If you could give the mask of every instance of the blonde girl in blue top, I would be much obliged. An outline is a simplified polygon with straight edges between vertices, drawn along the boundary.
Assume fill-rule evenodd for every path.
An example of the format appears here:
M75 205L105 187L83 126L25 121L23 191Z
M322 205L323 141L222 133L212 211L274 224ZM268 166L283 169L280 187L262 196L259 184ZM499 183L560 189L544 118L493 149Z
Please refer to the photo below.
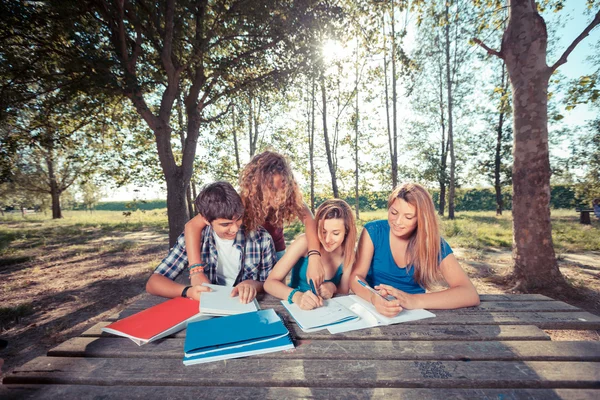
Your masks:
M308 251L308 244L305 234L300 235L289 247L283 256L271 271L264 285L264 290L274 296L298 304L300 308L309 310L323 305L323 299L331 298L335 293L348 293L349 287L349 279L355 256L355 246L357 234L355 220L350 207L345 201L338 199L330 199L321 204L317 210L315 217L317 222L320 245L319 250L324 271L324 281L317 290L318 297L312 293L306 277L308 266L308 258L313 251ZM288 287L284 282L286 277L291 270L291 281Z
M418 184L406 183L396 188L388 199L388 220L373 221L366 224L359 239L356 264L353 271L350 286L353 292L373 304L382 315L390 317L397 315L403 309L450 309L479 305L479 297L475 288L466 274L460 266L447 242L440 237L438 221L433 202L427 190ZM393 296L392 300L386 300L369 291L358 283L356 278L360 278L379 291L384 297ZM436 292L427 292L435 283L445 281L449 288Z

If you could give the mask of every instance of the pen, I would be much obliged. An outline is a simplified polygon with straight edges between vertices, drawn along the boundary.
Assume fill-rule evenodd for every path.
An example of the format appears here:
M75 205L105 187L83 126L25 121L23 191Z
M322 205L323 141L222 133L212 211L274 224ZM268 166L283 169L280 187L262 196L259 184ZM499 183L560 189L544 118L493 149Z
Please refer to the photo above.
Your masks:
M312 279L309 280L309 282L311 291L315 296L319 296L318 295L316 290Z
M357 277L357 281L360 285L364 287L371 292L374 293L385 300L388 301L388 299L380 294L380 293L371 287L365 282L361 280L361 279Z

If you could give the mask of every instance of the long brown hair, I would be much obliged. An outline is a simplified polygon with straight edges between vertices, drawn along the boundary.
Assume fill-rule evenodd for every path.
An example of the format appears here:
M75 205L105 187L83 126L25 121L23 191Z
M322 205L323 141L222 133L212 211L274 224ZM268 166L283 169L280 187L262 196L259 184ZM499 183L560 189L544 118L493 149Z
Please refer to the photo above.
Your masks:
M258 226L268 222L277 227L282 227L284 223L290 223L297 218L302 220L304 216L304 204L301 191L293 176L290 165L284 156L272 151L265 151L254 156L244 168L240 176L240 194L245 210L243 222L247 230L255 230ZM279 189L274 188L273 179L274 175L281 175L283 186ZM274 197L279 199L279 207L274 210L269 201Z
M440 263L441 240L439 230L439 225L433 202L431 197L427 190L419 184L411 183L404 183L395 188L389 197L388 202L388 209L396 199L402 199L411 205L416 208L417 225L409 240L407 251L407 259L408 265L414 265L415 270L414 274L415 280L418 284L427 289L431 288L435 283L441 281L441 274L438 267Z
M343 264L344 268L350 267L354 264L355 258L355 247L357 235L357 231L354 216L350 207L344 200L338 199L330 199L322 203L318 208L316 212L315 218L318 223L318 236L321 241L323 240L322 234L323 224L326 219L341 219L344 221L345 233L345 237L342 244L343 248L344 259Z

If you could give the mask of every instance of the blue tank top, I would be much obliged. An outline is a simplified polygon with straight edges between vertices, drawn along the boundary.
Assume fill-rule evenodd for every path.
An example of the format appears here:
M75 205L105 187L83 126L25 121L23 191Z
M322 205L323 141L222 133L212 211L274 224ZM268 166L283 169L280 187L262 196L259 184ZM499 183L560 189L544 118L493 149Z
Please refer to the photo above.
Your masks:
M386 284L410 294L425 293L425 289L418 284L414 278L414 266L410 265L405 268L399 268L393 258L389 241L390 227L387 220L377 220L365 224L364 228L369 234L374 246L374 252L369 271L366 277L367 283L373 287L380 284ZM447 242L441 238L440 262L453 252Z
M291 279L289 287L298 289L303 292L311 290L307 281L308 257L301 257L297 262L292 269L291 274ZM329 280L325 280L325 282L331 282L338 286L341 280L342 275L344 266L340 265L337 270L333 278Z

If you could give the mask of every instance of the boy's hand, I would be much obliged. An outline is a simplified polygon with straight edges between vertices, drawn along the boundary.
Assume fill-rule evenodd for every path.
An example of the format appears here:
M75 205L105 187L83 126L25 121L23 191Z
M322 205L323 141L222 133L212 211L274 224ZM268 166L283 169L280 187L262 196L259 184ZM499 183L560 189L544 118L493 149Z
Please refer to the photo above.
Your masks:
M195 300L200 301L200 294L203 292L208 292L212 291L209 287L200 285L195 285L188 289L186 296Z
M323 300L320 296L315 296L312 292L308 291L302 293L302 297L300 299L297 303L300 308L304 310L311 310L323 306Z
M371 298L370 299L371 303L375 306L376 310L382 315L390 318L395 316L399 314L402 310L402 308L397 300L386 300L379 296L373 293L370 293ZM385 290L381 290L380 292L384 297L388 293L384 294Z
M240 282L236 287L234 287L231 293L231 297L236 297L234 296L239 295L240 301L241 303L246 304L254 300L257 294L257 289L252 285L244 282Z
M325 282L317 289L319 296L323 299L329 299L333 297L333 296L336 292L336 285L331 282Z

